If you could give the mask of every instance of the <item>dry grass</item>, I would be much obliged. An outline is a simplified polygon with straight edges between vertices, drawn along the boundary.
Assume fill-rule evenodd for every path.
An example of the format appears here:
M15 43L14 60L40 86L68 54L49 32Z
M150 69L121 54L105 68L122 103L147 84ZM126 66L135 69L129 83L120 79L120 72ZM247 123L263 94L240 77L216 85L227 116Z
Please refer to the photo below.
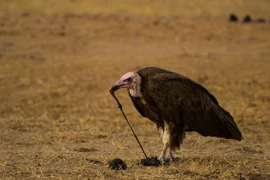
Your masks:
M242 179L270 179L270 138L269 134L270 122L270 77L269 70L270 66L269 51L270 47L269 24L228 24L225 18L192 18L188 17L184 19L178 16L170 17L144 16L107 14L89 14L81 15L61 14L52 16L41 13L32 13L14 14L2 11L0 18L0 118L0 179ZM245 138L242 142L201 136L196 133L188 133L181 150L174 154L180 159L169 166L153 167L143 167L137 164L143 155L109 92L110 86L125 72L152 65L181 73L201 83L215 95L223 107L232 113ZM155 156L160 153L162 146L155 125L146 119L142 118L132 105L125 91L119 90L117 94L130 121L149 156ZM108 161L118 157L122 159L129 165L127 171L116 171L108 169ZM24 11L27 5L18 10L16 4L10 2L5 6L16 12ZM94 164L88 160L98 160L103 164ZM137 8L132 9L128 4L132 15ZM198 16L196 11L188 13ZM147 14L147 10L142 9L143 14ZM104 9L110 13L116 11ZM209 15L214 16L212 10ZM249 0L248 5L253 3Z

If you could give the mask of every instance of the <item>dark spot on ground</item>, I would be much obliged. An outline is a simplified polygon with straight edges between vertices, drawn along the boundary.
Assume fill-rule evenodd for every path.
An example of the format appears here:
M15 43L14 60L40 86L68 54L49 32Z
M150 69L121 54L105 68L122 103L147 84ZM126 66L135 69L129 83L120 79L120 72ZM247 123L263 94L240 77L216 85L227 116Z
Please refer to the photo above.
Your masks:
M99 162L101 161L91 159L87 159L88 162L95 164L102 164L102 162Z
M265 23L267 21L263 18L259 18L255 21L258 23Z
M124 161L118 158L114 159L109 161L109 168L113 169L114 170L120 170L121 169L126 170L127 168L127 166Z
M140 164L142 164L144 166L157 166L161 165L161 162L156 158L158 157L148 157L145 159L141 159Z
M252 18L248 15L246 15L243 19L243 23L248 23L252 22Z
M237 22L238 20L237 16L234 14L230 14L229 18L229 22Z
M78 148L76 149L75 147L74 151L83 152L94 152L98 150L94 148Z

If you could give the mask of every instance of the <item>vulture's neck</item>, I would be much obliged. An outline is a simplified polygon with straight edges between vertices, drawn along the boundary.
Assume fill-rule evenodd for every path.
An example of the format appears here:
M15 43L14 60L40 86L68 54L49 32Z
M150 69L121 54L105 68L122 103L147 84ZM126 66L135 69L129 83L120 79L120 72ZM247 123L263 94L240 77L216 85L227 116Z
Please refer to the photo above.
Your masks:
M136 81L134 86L132 87L134 88L130 88L129 91L130 95L133 97L142 97L141 86L141 76L140 78L139 74L136 73Z

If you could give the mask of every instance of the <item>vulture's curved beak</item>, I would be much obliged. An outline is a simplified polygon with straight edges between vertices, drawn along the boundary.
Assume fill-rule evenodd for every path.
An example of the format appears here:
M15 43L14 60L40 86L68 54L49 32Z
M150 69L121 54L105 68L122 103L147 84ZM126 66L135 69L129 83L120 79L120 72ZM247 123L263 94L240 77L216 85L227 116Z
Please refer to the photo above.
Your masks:
M115 85L112 86L110 90L110 93L112 93L117 90L120 89L120 86L115 84Z

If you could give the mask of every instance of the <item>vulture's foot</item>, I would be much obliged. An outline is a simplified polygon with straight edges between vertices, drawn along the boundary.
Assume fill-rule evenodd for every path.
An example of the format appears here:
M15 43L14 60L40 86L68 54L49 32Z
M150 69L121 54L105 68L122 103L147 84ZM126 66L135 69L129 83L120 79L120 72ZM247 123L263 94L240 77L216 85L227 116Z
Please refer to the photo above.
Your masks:
M160 158L158 158L162 165L169 164L175 160L175 159L172 154L171 148L167 146L169 145L165 144L163 149L159 157Z
M159 158L158 158L162 165L167 165L171 163L176 160L171 154L168 156L164 156L162 153Z

